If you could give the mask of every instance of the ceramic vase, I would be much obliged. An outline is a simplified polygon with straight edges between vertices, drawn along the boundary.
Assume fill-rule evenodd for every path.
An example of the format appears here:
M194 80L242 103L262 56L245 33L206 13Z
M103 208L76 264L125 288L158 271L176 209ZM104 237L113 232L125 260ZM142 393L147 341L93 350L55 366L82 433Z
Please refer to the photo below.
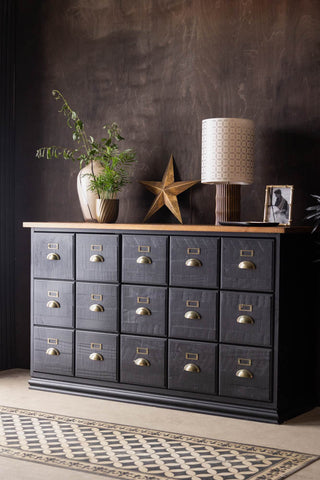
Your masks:
M119 199L96 199L96 218L99 223L113 223L117 220L119 209Z
M97 222L96 207L96 199L98 199L97 193L89 190L89 187L91 178L90 174L96 175L102 173L103 168L99 162L92 161L87 165L81 169L77 177L77 188L79 200L83 216L85 222Z

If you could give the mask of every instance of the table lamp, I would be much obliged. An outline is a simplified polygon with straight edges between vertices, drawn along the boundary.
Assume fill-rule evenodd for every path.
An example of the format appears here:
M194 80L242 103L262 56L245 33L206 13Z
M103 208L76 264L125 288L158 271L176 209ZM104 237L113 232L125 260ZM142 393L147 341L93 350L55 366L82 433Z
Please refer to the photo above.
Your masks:
M215 224L217 225L221 222L236 221L240 221L240 185L245 185L253 183L254 149L254 124L252 120L237 118L210 118L202 120L202 156L201 179L202 183L216 184Z

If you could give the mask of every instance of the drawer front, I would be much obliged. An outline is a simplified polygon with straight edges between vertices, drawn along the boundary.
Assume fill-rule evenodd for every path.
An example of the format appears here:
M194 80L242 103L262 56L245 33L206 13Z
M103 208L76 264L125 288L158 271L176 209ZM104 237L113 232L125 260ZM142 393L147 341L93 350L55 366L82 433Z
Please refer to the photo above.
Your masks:
M111 284L76 282L76 326L78 329L91 330L96 330L104 332L118 332L118 319L119 313L118 309L119 295L119 286Z
M168 388L170 389L210 394L216 394L217 355L217 345L203 342L192 342L180 340L169 340L168 383Z
M34 277L45 278L54 278L66 280L74 280L74 234L62 234L47 232L49 233L35 233L33 237L33 265Z
M235 292L220 292L220 342L239 344L263 346L271 346L272 340L273 296L269 294L259 294Z
M72 328L74 325L74 282L68 281L62 281L34 280L34 324L41 325Z
M272 291L274 283L273 279L274 273L274 241L270 239L231 238L230 238L222 238L221 282L221 288L226 289L263 291Z
M166 319L167 297L167 288L163 287L140 286L130 285L122 285L121 327L121 331L125 333L130 333L154 336L166 336Z
M170 285L177 286L189 286L199 288L218 288L218 239L206 237L176 237L172 236L170 244Z
M116 382L118 379L117 365L118 361L119 336L117 334L77 331L76 334L76 364L75 373L77 377L88 378L105 381L111 381Z
M220 345L220 355L219 394L222 396L227 396L262 401L272 401L271 388L271 351L267 349L247 347Z
M122 281L125 283L148 284L163 285L167 283L167 251L168 237L164 236L130 235L123 235Z
M166 372L167 341L164 339L160 339L149 337L130 336L122 335L121 340L120 367L120 381L124 383L135 384L157 387L166 387Z
M77 280L84 280L100 282L118 282L119 278L118 258L119 242L119 235L103 234L78 234L76 238L76 276Z
M33 368L35 371L47 373L72 376L74 372L73 365L73 355L74 351L73 330L69 330L56 328L38 327L34 327L34 363Z
M217 340L217 295L217 291L175 288L169 288L169 336L175 338L179 338L199 340Z

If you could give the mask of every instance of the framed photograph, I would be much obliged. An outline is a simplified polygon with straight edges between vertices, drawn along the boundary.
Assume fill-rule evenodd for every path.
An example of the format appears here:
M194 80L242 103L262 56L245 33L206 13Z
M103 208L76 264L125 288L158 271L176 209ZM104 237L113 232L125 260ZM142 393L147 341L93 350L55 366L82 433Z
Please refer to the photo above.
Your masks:
M290 225L292 218L292 209L293 185L267 185L265 194L264 217L263 222L275 222L281 225Z

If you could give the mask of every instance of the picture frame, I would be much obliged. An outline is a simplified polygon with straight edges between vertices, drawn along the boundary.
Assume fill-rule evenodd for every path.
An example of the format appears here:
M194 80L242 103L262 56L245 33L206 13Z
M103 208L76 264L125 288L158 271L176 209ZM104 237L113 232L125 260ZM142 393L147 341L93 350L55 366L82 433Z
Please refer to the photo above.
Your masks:
M292 219L292 204L293 192L294 188L293 185L266 185L265 195L264 214L263 222L277 223L284 226L290 226Z

